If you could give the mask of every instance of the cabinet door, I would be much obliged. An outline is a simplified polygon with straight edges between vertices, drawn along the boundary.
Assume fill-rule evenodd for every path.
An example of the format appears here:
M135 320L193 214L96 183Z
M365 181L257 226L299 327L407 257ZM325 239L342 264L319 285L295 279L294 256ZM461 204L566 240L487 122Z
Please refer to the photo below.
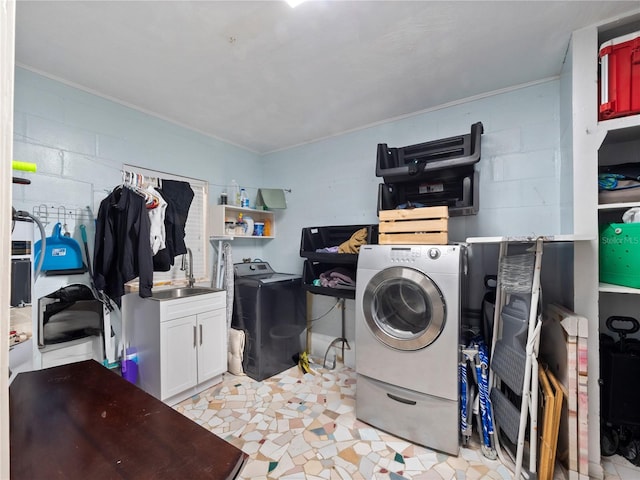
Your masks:
M198 321L199 336L198 351L198 384L224 372L227 370L227 343L226 330L225 309L218 309L213 311L203 313L197 315Z
M197 334L196 316L192 315L168 321L161 323L161 396L163 400L181 392L196 385L197 381L197 356L196 352Z

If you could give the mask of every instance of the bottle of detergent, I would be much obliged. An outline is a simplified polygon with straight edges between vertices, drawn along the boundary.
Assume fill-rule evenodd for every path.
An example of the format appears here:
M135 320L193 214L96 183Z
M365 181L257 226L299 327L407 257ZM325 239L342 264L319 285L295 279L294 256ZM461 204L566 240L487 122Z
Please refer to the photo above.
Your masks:
M235 180L231 180L230 194L229 203L232 205L236 206L240 206L241 205L240 196L240 191L239 186Z
M249 206L249 199L244 188L243 188L241 189L240 190L240 206L248 208Z

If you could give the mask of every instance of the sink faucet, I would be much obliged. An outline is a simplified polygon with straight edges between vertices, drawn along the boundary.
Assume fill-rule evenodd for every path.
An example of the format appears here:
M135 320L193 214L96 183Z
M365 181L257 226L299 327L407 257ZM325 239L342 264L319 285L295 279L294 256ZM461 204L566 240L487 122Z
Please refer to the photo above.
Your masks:
M194 287L195 279L193 273L193 255L191 249L187 247L188 260L188 264L185 268L185 258L183 254L182 266L182 270L184 270L188 283L188 287Z

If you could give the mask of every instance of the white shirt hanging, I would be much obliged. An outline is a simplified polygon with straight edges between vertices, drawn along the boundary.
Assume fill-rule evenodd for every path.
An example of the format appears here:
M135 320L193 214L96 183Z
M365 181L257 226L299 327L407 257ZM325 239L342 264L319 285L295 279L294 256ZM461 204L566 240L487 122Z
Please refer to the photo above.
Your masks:
M151 222L150 233L150 242L153 255L154 255L160 250L166 248L166 233L164 220L167 206L167 202L162 197L158 191L153 186L149 186L145 189L158 199L158 205L155 207L148 210L149 217Z

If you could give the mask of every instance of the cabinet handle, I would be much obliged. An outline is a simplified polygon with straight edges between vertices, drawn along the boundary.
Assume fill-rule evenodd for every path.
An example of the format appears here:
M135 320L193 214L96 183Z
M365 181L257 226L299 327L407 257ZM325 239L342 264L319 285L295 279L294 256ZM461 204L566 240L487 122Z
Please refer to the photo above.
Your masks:
M197 330L195 324L193 327L193 343L194 349L197 345Z
M202 324L199 325L200 329L200 345L202 345L203 341L203 328Z
M408 405L415 405L418 403L415 401L399 397L395 395L388 393L387 392L387 396L391 399Z

